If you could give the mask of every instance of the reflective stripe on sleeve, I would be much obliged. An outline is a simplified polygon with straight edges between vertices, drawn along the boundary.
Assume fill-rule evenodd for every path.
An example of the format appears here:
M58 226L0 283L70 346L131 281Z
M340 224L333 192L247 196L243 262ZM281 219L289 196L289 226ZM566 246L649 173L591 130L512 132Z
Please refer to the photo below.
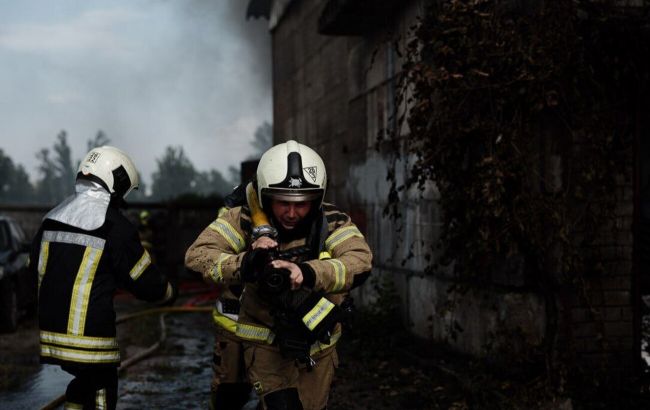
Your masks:
M145 249L142 256L138 261L132 268L129 273L130 276L134 281L138 279L141 275L151 263L151 259L150 255L146 249Z
M88 304L93 282L98 264L103 251L91 247L87 247L75 279L69 312L67 332L71 334L76 335L83 335L84 331Z
M326 239L325 243L326 249L330 252L337 246L344 241L352 237L359 237L363 238L363 236L359 230L356 226L347 226L349 227L342 228L335 231Z
M331 292L336 292L340 291L344 288L346 281L346 266L340 260L336 259L326 259L325 261L329 263L333 266L334 270L334 282L332 286L328 291Z
M38 268L38 286L39 290L44 275L46 270L47 262L49 254L49 241L42 241L39 256L37 270Z
M341 336L341 332L339 329L339 331L333 334L330 338L330 343L328 344L324 344L320 342L316 342L311 346L310 351L310 355L313 355L328 348L333 346L337 343Z
M161 300L157 303L164 303L168 301L172 298L174 293L174 289L172 285L168 281L166 289L165 294Z
M322 251L321 253L320 251L319 258L317 259L322 260L331 259L332 257L332 256L329 252L325 251Z
M45 357L49 357L61 360L84 363L115 363L120 361L120 357L119 350L105 351L91 351L72 349L49 345L41 344L41 355Z
M81 404L70 402L65 402L64 405L64 410L83 410L83 405Z
M99 337L81 336L45 331L40 331L40 343L62 345L70 347L77 347L87 349L102 349L106 350L118 348L118 343L116 337Z
M217 262L212 268L210 272L210 276L216 283L223 281L223 262L233 256L233 255L222 253L219 257Z
M303 323L306 325L309 330L313 330L327 315L334 308L334 304L325 298L321 298L317 304L302 318Z
M219 233L224 237L231 247L234 252L237 253L241 252L245 247L245 242L241 235L226 221L218 217L214 222L209 225L211 229Z

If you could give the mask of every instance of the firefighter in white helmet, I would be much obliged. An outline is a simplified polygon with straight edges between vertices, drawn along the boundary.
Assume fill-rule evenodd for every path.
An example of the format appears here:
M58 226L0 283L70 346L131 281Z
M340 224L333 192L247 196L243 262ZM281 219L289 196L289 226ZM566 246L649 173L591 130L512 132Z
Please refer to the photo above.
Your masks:
M151 264L150 256L140 243L137 230L118 209L130 191L139 187L138 173L132 161L126 154L114 147L104 146L91 149L79 166L74 193L46 215L33 241L29 265L38 276L39 299L40 359L42 363L55 364L76 377L67 385L65 408L93 409L98 408L115 409L117 398L117 368L120 362L120 353L116 335L113 295L118 287L128 290L140 299L163 304L172 303L176 294L176 287Z
M338 359L334 346L341 333L339 305L345 293L365 280L370 273L372 254L363 235L347 215L330 204L323 202L327 181L324 163L318 154L310 148L293 140L271 147L261 158L257 170L255 195L249 195L246 205L231 208L206 228L188 251L186 260L210 280L220 283L245 282L245 287L240 300L241 306L235 332L244 342L244 356L248 380L254 387L266 409L306 409L320 410L326 407L330 385ZM259 224L259 212L268 216L268 224Z

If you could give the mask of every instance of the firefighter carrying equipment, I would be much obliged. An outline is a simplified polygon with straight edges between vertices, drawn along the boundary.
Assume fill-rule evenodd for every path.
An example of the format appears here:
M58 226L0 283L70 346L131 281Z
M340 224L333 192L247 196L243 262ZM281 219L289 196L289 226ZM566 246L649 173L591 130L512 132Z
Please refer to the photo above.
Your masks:
M176 295L176 288L152 265L150 256L141 246L136 228L113 206L107 208L104 224L96 230L88 231L49 218L45 219L32 244L31 259L38 262L32 268L37 270L39 293L39 317L41 352L41 362L79 367L90 366L117 366L121 360L116 336L115 313L113 306L113 296L118 286L125 289L140 299L152 302L165 303L172 302Z

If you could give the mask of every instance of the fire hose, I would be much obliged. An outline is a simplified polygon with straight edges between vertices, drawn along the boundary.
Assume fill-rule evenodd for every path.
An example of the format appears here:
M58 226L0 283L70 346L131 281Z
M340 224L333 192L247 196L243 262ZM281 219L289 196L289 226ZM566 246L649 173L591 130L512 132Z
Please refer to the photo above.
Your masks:
M157 350L162 344L166 338L166 327L164 319L167 313L212 312L212 307L184 306L171 306L169 307L151 308L121 316L116 320L116 324L122 323L132 319L154 314L160 314L160 321L161 335L157 342L153 344L146 349L130 357L123 361L118 369L120 373L132 365L147 357ZM41 410L53 410L65 402L66 395L63 394L41 408Z

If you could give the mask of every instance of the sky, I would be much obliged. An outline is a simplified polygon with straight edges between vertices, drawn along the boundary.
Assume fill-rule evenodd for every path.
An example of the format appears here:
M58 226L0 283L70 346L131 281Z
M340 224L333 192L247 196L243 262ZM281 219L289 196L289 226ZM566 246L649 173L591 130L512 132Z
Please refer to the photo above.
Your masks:
M245 19L246 0L19 0L0 0L0 148L17 163L22 164L34 180L37 176L35 152L45 147L52 147L59 132L65 129L75 162L86 153L87 143L102 129L113 145L129 153L147 183L166 147L180 145L198 170L218 169L227 177L228 166L236 166L255 151L251 145L255 129L265 121L272 122L270 39L266 20Z

